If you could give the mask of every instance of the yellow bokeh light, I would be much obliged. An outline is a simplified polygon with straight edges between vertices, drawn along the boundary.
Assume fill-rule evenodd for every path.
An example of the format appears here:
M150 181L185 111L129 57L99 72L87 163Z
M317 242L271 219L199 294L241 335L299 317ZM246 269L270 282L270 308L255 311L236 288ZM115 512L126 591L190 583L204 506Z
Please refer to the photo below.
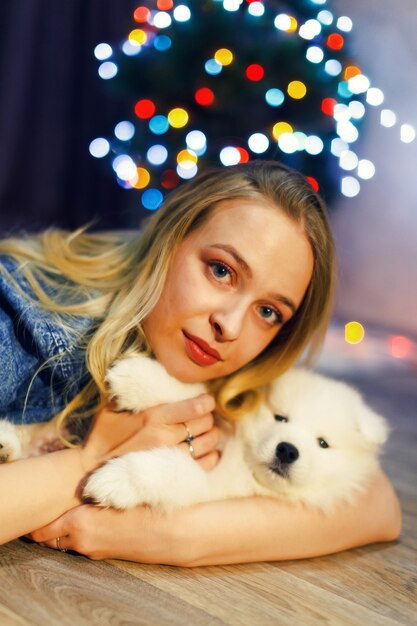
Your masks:
M345 342L352 344L356 344L360 343L363 339L365 335L365 331L363 326L359 322L353 321L345 324Z
M134 43L142 45L147 42L147 36L146 32L141 29L134 29L129 33L128 38L131 43Z
M231 64L233 60L233 56L232 52L228 49L224 48L220 48L222 49L217 50L215 54L214 53L214 58L217 62L223 66L226 66Z
M137 168L137 172L136 176L132 179L128 181L134 188L139 189L145 188L149 184L150 180L150 175L148 171L144 168Z
M298 24L296 18L292 17L294 16L289 16L290 21L290 25L287 29L287 32L294 32L297 30Z
M185 109L179 108L173 108L168 114L168 120L170 125L175 128L181 128L185 126L188 122L189 118L188 114Z
M181 151L180 151L177 156L177 163L181 164L182 165L186 162L190 162L194 164L197 163L198 159L196 153L190 150L185 149Z
M290 82L287 89L289 96L295 99L300 99L304 97L306 95L307 91L306 85L300 81L295 80L295 81Z
M273 126L272 133L275 140L278 140L281 135L285 133L291 133L293 132L293 128L289 123L285 122L278 122Z

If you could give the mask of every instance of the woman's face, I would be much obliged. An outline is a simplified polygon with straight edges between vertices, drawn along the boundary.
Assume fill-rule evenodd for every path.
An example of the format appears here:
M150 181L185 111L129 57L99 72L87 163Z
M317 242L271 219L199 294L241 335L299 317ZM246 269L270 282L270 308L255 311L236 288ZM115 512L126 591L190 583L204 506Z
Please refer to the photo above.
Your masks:
M153 352L170 374L184 382L202 382L232 373L259 355L278 333L283 324L292 317L302 301L313 271L313 256L310 244L301 225L293 222L282 212L265 201L244 198L223 201L214 208L209 219L181 243L173 254L164 289L156 306L144 321L144 330Z

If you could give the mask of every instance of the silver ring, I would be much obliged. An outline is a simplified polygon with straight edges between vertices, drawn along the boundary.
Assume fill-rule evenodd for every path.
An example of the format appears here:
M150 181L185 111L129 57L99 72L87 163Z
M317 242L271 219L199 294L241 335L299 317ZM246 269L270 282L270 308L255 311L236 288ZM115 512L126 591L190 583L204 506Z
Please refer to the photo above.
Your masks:
M59 551L63 552L67 552L67 549L61 547L60 543L61 537L57 537L56 540L56 547Z
M194 437L186 424L187 423L183 423L183 425L185 428L187 432L187 438L185 439L185 443L186 441L189 445L194 439Z
M191 443L191 442L187 440L189 451L193 459L195 459L195 453L194 448Z

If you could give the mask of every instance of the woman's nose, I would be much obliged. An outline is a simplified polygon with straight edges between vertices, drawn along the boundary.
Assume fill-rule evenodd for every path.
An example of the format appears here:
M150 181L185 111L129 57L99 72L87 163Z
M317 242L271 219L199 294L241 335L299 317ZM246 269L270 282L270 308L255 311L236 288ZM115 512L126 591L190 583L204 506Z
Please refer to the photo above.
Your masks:
M210 322L215 334L216 341L235 341L239 336L241 332L244 319L244 312L241 308L237 307L229 311L217 311L212 313L210 317Z

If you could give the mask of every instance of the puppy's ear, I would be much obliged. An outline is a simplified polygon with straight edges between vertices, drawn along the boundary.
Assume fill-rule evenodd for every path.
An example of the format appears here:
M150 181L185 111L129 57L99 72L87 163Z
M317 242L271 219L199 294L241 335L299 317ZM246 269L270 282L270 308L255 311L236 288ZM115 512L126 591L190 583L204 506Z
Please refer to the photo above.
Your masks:
M357 418L358 428L365 439L370 444L374 446L380 446L386 442L390 431L388 423L385 418L370 409L361 399Z

